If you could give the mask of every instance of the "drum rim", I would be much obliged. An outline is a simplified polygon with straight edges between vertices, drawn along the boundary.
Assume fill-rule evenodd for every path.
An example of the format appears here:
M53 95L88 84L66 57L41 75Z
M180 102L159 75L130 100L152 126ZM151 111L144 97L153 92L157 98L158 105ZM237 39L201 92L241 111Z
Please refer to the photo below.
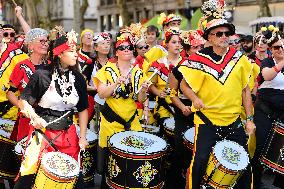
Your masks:
M174 132L175 126L175 121L174 117L169 117L165 119L163 124L165 130L166 129ZM174 126L172 127L167 127L167 124L165 122L167 120L173 120L174 122Z
M186 137L186 132L187 134L189 130L190 132L190 129L194 130L194 134L195 132L195 127L193 127L189 128L185 133L184 131L183 138L184 140L189 142L193 144L194 144L195 133L194 135L193 133L193 142L188 140Z
M153 132L148 132L144 131L147 133L158 133L160 130L160 128L156 126L151 125L147 125L141 124L141 125L144 130L145 127L148 128L146 127L150 128L154 128Z
M271 162L269 159L265 158L266 157L262 155L260 159L261 164L262 164L268 168L281 174L284 174L284 167L283 169L282 167L283 171L281 171L277 169L276 168L275 162L274 164L273 162L271 163L273 167L270 166L266 163L263 161L267 161Z
M167 151L168 147L167 142L163 139L151 133L149 133L142 131L123 131L121 132L115 133L109 138L108 143L108 147L110 148L114 148L119 149L117 150L122 152L122 153L134 155L141 154L139 153L131 152L118 148L113 145L115 144L110 142L111 138L117 134L120 134L128 132L137 133L143 133L147 135L151 135L156 138L158 138L165 143L165 147L158 151L153 152L149 153L146 154L148 155L155 154L155 153ZM146 152L146 150L143 151ZM144 154L145 156L145 153Z
M245 159L247 160L247 164L244 168L240 169L232 170L234 169L229 168L226 166L222 164L221 165L225 168L232 171L242 171L246 169L249 164L249 156L247 152L244 148L244 147L239 144L236 142L230 140L224 139L222 140L217 142L213 148L213 153L214 157L218 160L219 163L221 163L217 156L216 157L215 148L217 145L218 144L224 142L231 142L238 145L239 146L243 149L246 154L246 158ZM240 167L239 165L238 167Z

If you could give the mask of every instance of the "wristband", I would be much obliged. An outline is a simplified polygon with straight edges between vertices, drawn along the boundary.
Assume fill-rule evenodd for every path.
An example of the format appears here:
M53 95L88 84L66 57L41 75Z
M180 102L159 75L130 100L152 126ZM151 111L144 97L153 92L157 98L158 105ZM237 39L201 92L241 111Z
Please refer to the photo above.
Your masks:
M253 123L254 120L253 115L249 115L251 116L247 116L246 121L252 121Z

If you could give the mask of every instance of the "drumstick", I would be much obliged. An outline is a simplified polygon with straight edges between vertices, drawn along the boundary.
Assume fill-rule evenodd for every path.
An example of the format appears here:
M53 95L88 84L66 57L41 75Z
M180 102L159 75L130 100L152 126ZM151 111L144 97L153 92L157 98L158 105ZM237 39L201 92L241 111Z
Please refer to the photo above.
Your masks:
M126 75L128 78L128 76L136 66L135 64L134 67L133 65L127 73ZM116 88L115 87L115 91L117 91L121 84L118 84Z
M16 2L14 1L16 0L12 0L12 2L16 8L18 6Z

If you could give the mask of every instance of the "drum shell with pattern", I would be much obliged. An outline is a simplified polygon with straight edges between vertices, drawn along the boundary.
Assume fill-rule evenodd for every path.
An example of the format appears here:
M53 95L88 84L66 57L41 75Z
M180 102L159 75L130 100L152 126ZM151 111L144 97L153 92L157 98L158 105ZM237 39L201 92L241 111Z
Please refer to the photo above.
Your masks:
M6 179L14 179L16 176L19 170L20 166L20 162L18 158L14 152L14 147L15 149L16 142L10 139L9 140L14 125L14 121L8 120L7 120L0 118L0 123L1 127L0 134L0 177Z
M163 188L164 182L164 160L166 155L167 145L165 141L157 136L150 134L142 132L126 131L127 132L118 133L112 136L109 141L109 154L108 161L107 184L112 188L129 188L127 189L136 188L143 188L156 189ZM115 141L117 134L121 135L121 136L125 134L125 137L132 136L143 136L149 139L158 140L162 147L155 151L147 152L147 150L143 150L143 153L134 153L127 149L122 149L116 146L117 143L112 143Z
M164 120L164 135L165 135L168 142L171 146L172 147L174 148L175 144L175 140L174 138L175 134L174 133L175 125L175 121L173 117L171 117Z
M78 175L79 175L79 165L77 161L70 156L67 155L60 152L49 152L43 156L40 167L35 180L34 188L37 189L73 189L76 183ZM59 154L63 159L67 160L73 164L74 168L74 170L70 171L71 175L67 176L60 175L54 171L55 172L51 172L47 167L47 158L45 158L51 154L51 153L57 155L55 154ZM50 158L51 160L55 158Z
M263 150L262 157L261 155L260 161L267 167L279 173L284 175L284 124L277 122L279 123L274 123L273 126L271 134L267 143L267 144Z
M247 166L249 162L249 156L247 152L246 152L244 148L235 142L227 140L222 140L224 141L217 142L217 143L214 147L212 152L210 155L206 171L204 177L204 178L208 185L209 185L215 188L222 189L233 188L237 181L240 177ZM226 165L223 163L226 161L218 161L224 156L219 154L224 154L224 152L220 153L221 151L220 147L224 147L222 150L228 148L226 149L235 148L232 150L239 150L235 153L239 153L240 157L239 160L239 164L230 167L230 163L226 163ZM228 155L228 157L232 157L234 156Z

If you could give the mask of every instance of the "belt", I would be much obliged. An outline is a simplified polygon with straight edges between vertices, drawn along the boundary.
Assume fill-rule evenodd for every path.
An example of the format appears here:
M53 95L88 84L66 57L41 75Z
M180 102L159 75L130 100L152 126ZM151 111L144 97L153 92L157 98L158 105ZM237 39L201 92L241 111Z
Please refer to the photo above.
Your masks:
M73 123L73 111L70 111L64 114L64 115L60 117L49 115L40 115L40 117L44 119L48 124L46 127L46 129L55 130L65 130L69 129L70 125L74 124Z

